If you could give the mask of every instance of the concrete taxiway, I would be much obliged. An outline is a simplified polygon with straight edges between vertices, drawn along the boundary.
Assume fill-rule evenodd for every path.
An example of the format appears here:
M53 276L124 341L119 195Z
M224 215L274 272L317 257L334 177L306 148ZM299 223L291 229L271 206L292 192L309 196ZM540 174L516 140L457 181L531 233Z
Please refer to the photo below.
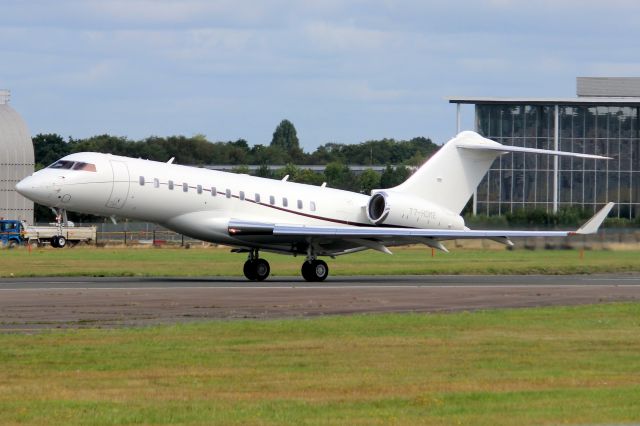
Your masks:
M161 278L127 277L123 278L101 278L75 277L0 279L0 331L25 331L46 328L89 327L110 327L157 324L216 319L300 317L357 313L396 312L431 312L560 305L571 305L618 301L640 301L640 275L608 274L604 275L551 276L380 276L332 277L322 283L308 283L297 277L275 277L259 284L235 277Z

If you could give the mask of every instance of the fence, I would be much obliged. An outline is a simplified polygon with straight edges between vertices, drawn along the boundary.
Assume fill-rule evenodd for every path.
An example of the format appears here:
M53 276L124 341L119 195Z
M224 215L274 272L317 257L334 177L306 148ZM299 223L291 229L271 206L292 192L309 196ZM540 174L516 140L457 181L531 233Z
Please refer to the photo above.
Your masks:
M134 222L121 222L117 224L107 222L103 223L77 223L76 226L96 226L97 232L96 245L153 245L190 246L208 244L200 240L188 237L154 224ZM600 230L597 234L589 235L579 235L563 238L513 238L516 248L537 249L590 248L600 248L615 245L624 245L632 248L636 246L640 249L640 228L608 228ZM501 246L488 240L456 240L455 244L460 247L488 247L494 245Z

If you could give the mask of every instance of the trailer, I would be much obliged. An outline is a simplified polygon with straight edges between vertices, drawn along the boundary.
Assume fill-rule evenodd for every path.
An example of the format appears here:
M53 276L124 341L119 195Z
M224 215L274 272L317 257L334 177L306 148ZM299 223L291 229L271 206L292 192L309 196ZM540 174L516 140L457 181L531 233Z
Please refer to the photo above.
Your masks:
M0 220L0 241L2 245L10 248L22 244L28 244L42 246L48 244L56 248L62 248L68 245L75 245L82 242L87 243L95 242L96 238L96 226L81 227L60 225L44 226L30 226L23 222L15 220Z

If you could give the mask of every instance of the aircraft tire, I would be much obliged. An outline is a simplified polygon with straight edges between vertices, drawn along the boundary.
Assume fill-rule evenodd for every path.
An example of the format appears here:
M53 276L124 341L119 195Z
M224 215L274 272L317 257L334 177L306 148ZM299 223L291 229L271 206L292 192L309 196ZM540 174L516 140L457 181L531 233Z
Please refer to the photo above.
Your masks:
M51 239L50 243L51 247L55 248L59 248L58 241L58 236L53 236Z
M247 260L244 265L243 268L243 272L246 278L251 281L254 281L258 279L256 270L255 265L254 266L255 261L249 260Z
M63 236L59 236L58 239L58 243L57 241L58 248L63 248L65 247L67 242L65 237Z
M312 267L312 262L306 261L302 264L301 270L301 274L303 278L307 281L311 282L314 281L311 269Z
M316 281L321 282L319 281L323 281L327 278L329 271L329 269L327 263L321 260L315 260L313 263L313 273Z
M253 268L254 274L256 278L255 279L259 281L263 281L269 276L270 272L270 266L268 262L264 259L256 259L253 263Z
M310 262L306 261L304 262L301 269L301 273L303 277L306 281L313 282L318 282L323 281L327 278L329 270L328 266L325 261L319 260L314 260Z

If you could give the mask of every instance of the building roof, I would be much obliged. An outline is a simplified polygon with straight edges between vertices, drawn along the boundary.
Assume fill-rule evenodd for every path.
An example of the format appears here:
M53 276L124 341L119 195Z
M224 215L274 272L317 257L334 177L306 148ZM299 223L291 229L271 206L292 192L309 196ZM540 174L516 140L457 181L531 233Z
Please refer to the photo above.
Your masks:
M579 97L640 97L640 77L576 77L577 88L576 92Z
M587 97L565 98L558 97L540 98L508 97L448 97L446 98L450 103L463 104L490 104L513 105L574 105L597 106L640 106L640 97Z

